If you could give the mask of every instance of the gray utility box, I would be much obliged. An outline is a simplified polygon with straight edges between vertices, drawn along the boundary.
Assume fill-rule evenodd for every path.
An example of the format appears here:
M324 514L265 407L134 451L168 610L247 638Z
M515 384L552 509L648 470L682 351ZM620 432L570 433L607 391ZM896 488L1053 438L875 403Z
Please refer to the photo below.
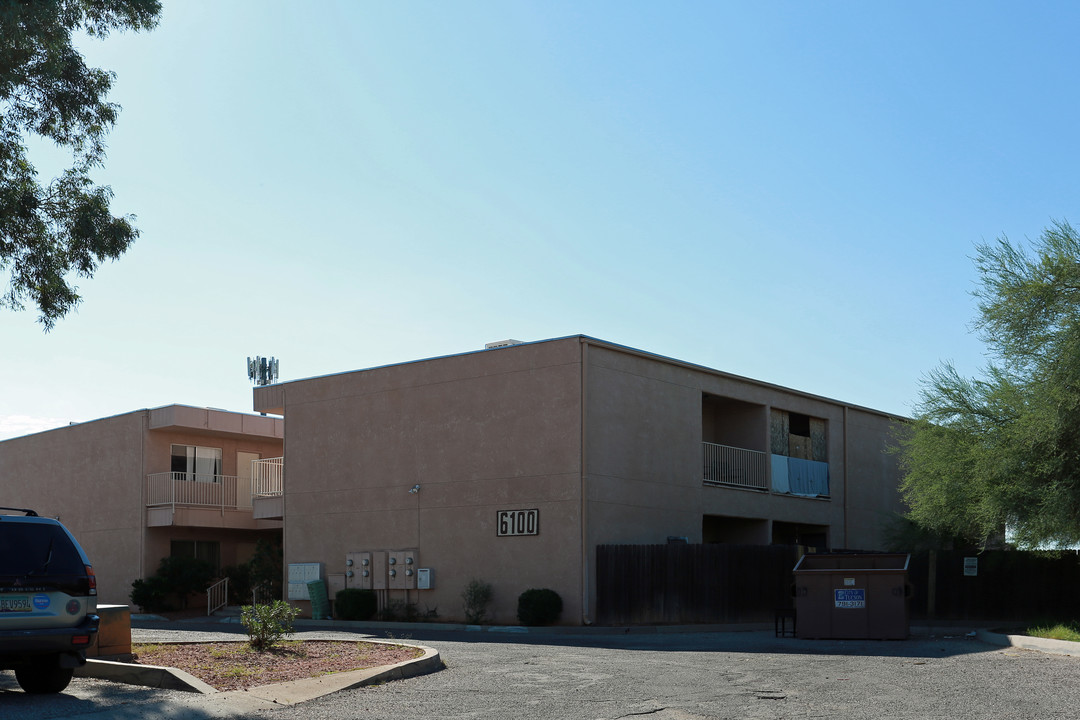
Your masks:
M793 571L798 638L853 639L906 639L909 633L908 569L910 554L877 554L831 553L827 554L807 554L800 559Z

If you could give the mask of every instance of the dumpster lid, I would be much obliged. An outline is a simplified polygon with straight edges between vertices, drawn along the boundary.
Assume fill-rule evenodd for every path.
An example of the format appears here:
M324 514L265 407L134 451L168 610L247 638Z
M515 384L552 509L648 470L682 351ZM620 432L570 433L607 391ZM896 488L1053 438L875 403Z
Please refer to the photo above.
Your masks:
M907 571L910 559L910 554L904 553L820 553L818 554L806 554L799 560L794 569L795 572L829 572L838 570L868 572L883 571Z

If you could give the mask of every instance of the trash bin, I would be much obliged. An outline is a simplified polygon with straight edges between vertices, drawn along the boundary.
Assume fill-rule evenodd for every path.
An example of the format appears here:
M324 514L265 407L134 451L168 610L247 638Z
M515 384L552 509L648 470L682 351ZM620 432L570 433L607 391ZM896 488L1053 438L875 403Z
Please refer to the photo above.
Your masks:
M321 580L309 581L307 584L313 619L331 619L330 606L325 582Z
M794 590L797 621L797 637L833 639L906 639L909 633L908 570L910 554L827 553L804 555L794 567Z

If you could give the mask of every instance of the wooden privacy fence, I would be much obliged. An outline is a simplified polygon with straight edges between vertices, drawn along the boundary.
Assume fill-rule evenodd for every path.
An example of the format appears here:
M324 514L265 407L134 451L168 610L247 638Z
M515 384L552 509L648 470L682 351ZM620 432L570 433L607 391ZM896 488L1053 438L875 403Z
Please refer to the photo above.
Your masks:
M793 579L792 572L799 556L799 547L786 545L668 544L664 545L602 545L597 547L597 622L602 625L724 623L772 621L776 609L792 607L791 588Z
M908 579L913 588L911 611L914 616L964 620L1010 620L1075 619L1080 602L1080 558L1076 551L945 551L923 551L912 554ZM972 574L965 575L965 558L977 558Z

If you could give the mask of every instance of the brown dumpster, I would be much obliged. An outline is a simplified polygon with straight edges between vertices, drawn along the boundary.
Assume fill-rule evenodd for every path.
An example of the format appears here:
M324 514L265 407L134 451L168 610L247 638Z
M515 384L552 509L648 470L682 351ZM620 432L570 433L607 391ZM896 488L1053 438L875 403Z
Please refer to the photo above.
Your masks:
M798 638L853 639L906 639L909 633L909 619L907 579L910 554L876 554L830 553L803 555L793 570L797 633Z

